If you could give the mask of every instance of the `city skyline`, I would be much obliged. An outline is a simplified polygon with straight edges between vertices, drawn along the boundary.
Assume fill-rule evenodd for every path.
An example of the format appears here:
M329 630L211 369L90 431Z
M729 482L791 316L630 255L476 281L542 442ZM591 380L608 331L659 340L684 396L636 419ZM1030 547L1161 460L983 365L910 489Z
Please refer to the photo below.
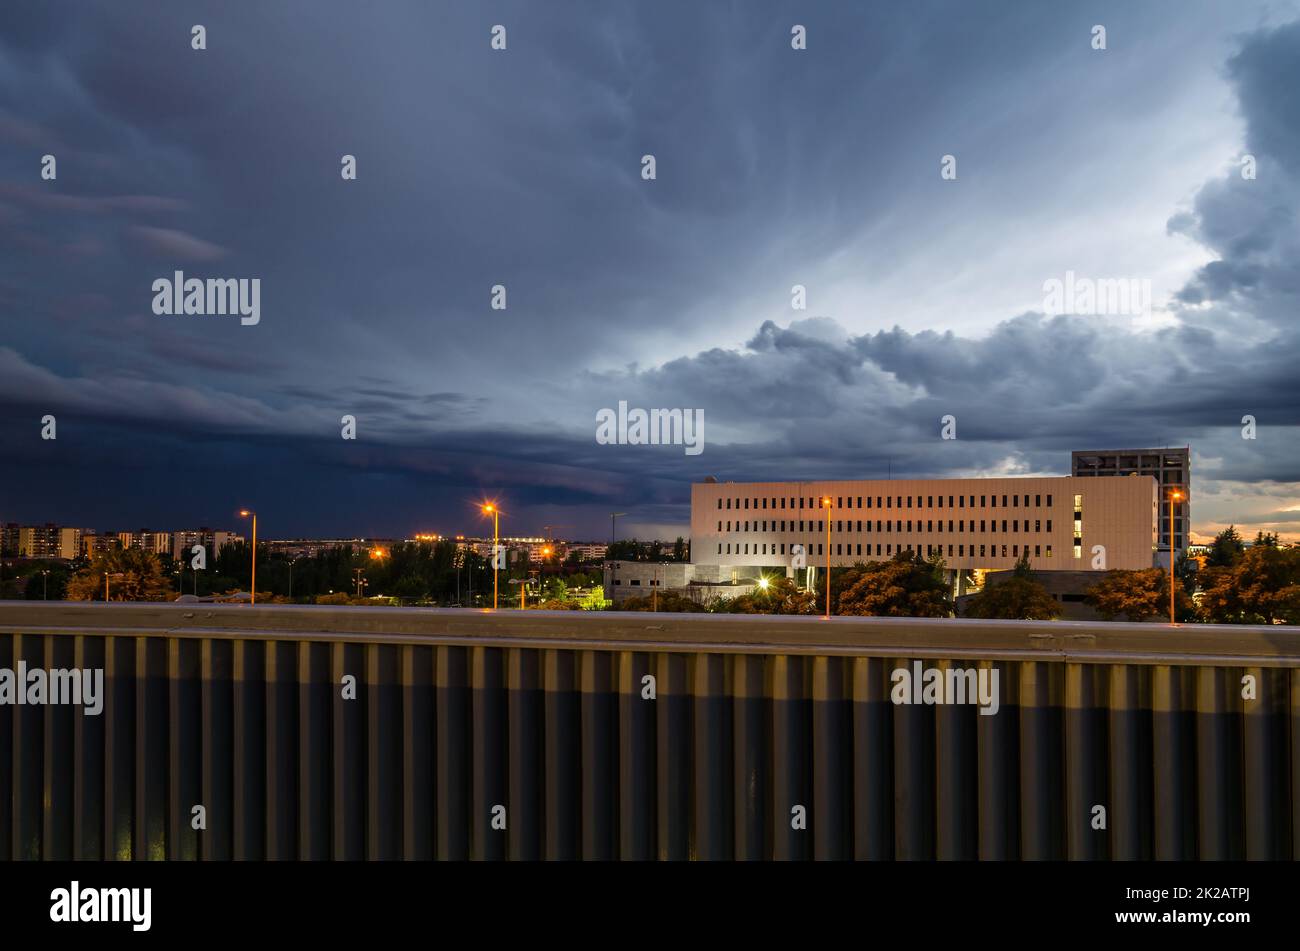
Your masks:
M323 22L292 2L274 12L180 3L159 11L53 3L16 9L0 34L0 304L7 332L0 344L0 481L5 520L97 525L226 524L242 505L256 504L279 534L387 537L448 524L470 529L480 499L498 495L527 530L558 524L574 537L606 538L609 512L622 511L621 537L686 535L691 484L699 481L1041 476L1067 473L1070 451L1095 446L1192 446L1197 474L1191 531L1201 541L1230 524L1295 540L1300 520L1296 216L1300 203L1300 45L1295 2L1141 6L861 9L847 3L797 11L772 2L729 8L593 6L561 25L524 3L435 13L413 3ZM153 313L154 283L176 275L260 282L258 321ZM623 404L700 413L704 451L600 441L599 415ZM1135 281L1137 313L1113 313L1078 292ZM492 50L489 29L509 23L509 48ZM209 43L194 51L189 30L203 20ZM806 49L791 48L791 23L806 28ZM58 157L57 178L41 179L44 155ZM340 176L340 157L355 157L356 179ZM41 439L45 416L57 419L57 439ZM657 177L643 178L644 155L656 156ZM1095 23L1106 24L1106 49L1094 47ZM292 72L274 53L295 48ZM939 436L952 415L957 439Z

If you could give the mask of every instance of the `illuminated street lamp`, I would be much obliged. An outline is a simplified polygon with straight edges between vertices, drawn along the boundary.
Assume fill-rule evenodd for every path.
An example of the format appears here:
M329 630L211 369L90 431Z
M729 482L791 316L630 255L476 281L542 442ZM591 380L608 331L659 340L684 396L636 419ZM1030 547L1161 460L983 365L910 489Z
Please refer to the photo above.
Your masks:
M499 543L499 509L493 502L483 503L481 509L484 515L490 515L493 519L493 548L492 552L493 562L493 610L497 610L498 602L498 565Z
M826 531L827 535L826 566L826 600L825 619L829 621L830 615L831 582L830 567L831 545L831 520L829 516L832 509L832 500L829 496L822 498L821 503L826 512Z
M250 510L244 509L239 512L240 517L246 518L251 517L252 535L252 565L250 585L251 591L251 595L250 604L255 604L256 592L256 555L257 533L257 517L256 513Z
M1169 495L1169 538L1170 560L1169 572L1170 582L1170 625L1176 624L1175 615L1175 538L1174 503L1181 500L1186 496L1180 491L1174 488Z

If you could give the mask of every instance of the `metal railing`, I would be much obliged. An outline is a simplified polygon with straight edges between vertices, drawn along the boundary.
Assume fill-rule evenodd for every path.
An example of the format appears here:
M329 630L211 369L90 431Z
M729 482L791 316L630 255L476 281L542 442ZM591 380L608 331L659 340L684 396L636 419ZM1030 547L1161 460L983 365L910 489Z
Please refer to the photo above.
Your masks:
M0 669L103 668L105 697L98 717L71 705L0 704L0 854L18 859L654 859L1178 859L1291 858L1300 853L1296 784L1300 777L1300 632L1290 628L864 618L833 618L377 608L0 602ZM894 672L921 668L998 672L997 713L970 703L894 703Z

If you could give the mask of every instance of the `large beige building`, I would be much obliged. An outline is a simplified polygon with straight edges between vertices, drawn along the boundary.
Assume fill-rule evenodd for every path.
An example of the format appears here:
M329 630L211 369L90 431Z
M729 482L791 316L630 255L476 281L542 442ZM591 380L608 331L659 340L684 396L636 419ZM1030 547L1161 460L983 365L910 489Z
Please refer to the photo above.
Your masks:
M1156 481L1149 476L1118 479L1069 477L737 483L706 482L692 485L692 563L729 566L742 574L746 569L824 567L827 555L827 520L830 524L829 551L831 566L887 559L909 548L926 558L938 552L952 571L1009 569L1023 553L1038 570L1142 569L1152 567L1159 496Z

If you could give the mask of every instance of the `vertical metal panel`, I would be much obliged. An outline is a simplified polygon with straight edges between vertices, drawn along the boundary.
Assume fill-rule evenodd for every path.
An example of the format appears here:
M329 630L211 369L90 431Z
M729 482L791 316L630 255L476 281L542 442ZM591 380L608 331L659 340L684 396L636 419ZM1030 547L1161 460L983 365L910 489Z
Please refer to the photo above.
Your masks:
M894 792L892 703L889 698L888 667L883 659L858 657L851 660L852 733L854 857L860 860L891 860L894 854L893 813Z
M1256 698L1242 701L1243 751L1242 767L1245 858L1252 860L1280 860L1289 858L1290 818L1287 808L1288 785L1287 710L1289 671L1272 668L1251 667L1237 673L1253 678ZM1243 686L1241 676L1227 683L1228 695L1239 694Z
M201 763L201 800L207 811L207 828L200 836L200 856L206 860L230 860L234 850L233 739L234 731L233 644L229 641L204 638L200 647L202 756Z
M1109 852L1109 814L1107 765L1105 700L1107 687L1104 668L1072 663L1065 665L1065 783L1067 856L1073 860L1105 860ZM1099 806L1104 812L1094 813Z
M188 639L170 638L167 642L168 730L168 827L167 858L193 860L199 857L200 832L194 828L194 807L201 804L202 774L201 687L198 675L200 643Z
M331 647L327 644L304 641L297 645L298 738L297 765L298 808L297 853L300 859L320 860L329 858L332 853L332 804L333 776L331 752L334 698L340 687L331 677Z
M915 702L915 697L923 694L924 663L918 667L909 659L898 659L892 669L906 671L907 679L900 680L901 688L911 687L910 691L904 690L905 702L894 705L895 855L900 860L926 860L935 858L935 747L934 706Z
M685 655L666 653L657 656L656 746L656 772L658 791L658 812L657 816L658 854L661 860L686 860L690 854L690 771L691 767L689 686L687 680L687 659Z
M332 850L334 859L356 861L365 857L367 771L365 722L368 685L366 679L364 648L360 645L335 643L331 651L332 741Z
M1128 861L1150 860L1153 854L1153 764L1150 668L1128 665L1110 666L1108 729L1110 744L1107 818L1110 831L1110 854L1113 859Z
M106 858L127 861L133 858L133 815L136 750L134 725L136 684L134 638L110 635L106 639L105 658L105 784L104 795Z
M13 706L12 763L12 854L15 859L37 860L41 858L43 771L43 727L44 711L41 706L24 703ZM44 658L44 639L35 635L15 635L13 639L15 668L16 690L26 693L27 686L19 675L18 665L25 663L28 669L42 666Z
M977 717L977 745L979 848L978 857L983 860L1003 861L1017 858L1020 854L1019 711L1019 664L981 661L980 668L996 673L1000 700L998 713Z
M1063 770L1061 710L1060 665L1038 662L1021 663L1019 687L1021 818L1021 857L1030 861L1065 858Z
M977 719L979 715L979 669L976 665L943 660L934 665L944 676L944 700L950 700L935 708L936 748L935 798L936 802L936 855L941 860L974 860L978 854L978 833ZM950 678L952 695L948 695Z
M1290 744L1290 777L1291 859L1300 859L1300 668L1294 668L1286 673L1290 688L1288 705Z
M620 857L625 860L649 860L655 858L656 840L655 827L656 763L655 729L656 721L657 685L653 684L650 655L638 652L624 651L618 654L619 738Z
M15 745L14 704L0 704L0 792L0 859L7 860L20 857L14 845L14 793L16 789L14 767ZM14 649L20 635L0 634L0 667L16 671Z
M582 855L583 859L608 860L617 856L617 813L615 808L617 789L617 732L614 722L617 712L617 701L612 658L606 651L582 651L579 655L579 680L581 709Z
M434 725L434 668L432 647L402 645L401 651L402 722L403 820L403 857L408 860L431 860L435 853L434 819L435 815Z
M441 860L469 858L471 817L470 808L471 769L470 740L470 702L468 654L467 648L440 646L436 648L435 673L435 745L437 804L435 821L436 855Z
M769 746L770 702L765 693L765 670L767 659L759 655L740 654L733 658L733 777L735 840L734 856L737 860L752 861L770 858L771 846L767 831L773 821L770 795Z
M577 688L576 656L574 651L547 649L542 654L545 760L545 858L551 860L571 860L580 857L581 834L579 824L581 808L579 700Z
M1227 669L1202 666L1195 669L1196 685L1196 765L1198 841L1198 858L1205 860L1223 860L1240 859L1244 853L1239 779L1241 756L1237 718L1230 713L1227 693Z
M536 650L512 648L506 651L506 685L508 701L508 799L509 809L507 836L508 859L529 861L541 859L543 843L542 801L543 795L543 722L540 659Z
M772 825L773 857L778 860L805 860L812 857L812 830L816 821L809 782L810 731L805 685L804 659L798 656L778 655L773 658L771 670L772 746L773 808Z
M367 644L365 648L367 785L366 794L366 857L371 860L395 860L402 857L402 812L403 800L402 781L402 701L398 667L398 649L392 645Z
M506 835L509 825L508 791L506 768L506 735L507 723L503 660L500 648L472 647L470 651L470 672L472 692L472 788L471 801L473 820L471 858L478 860L503 860L506 856ZM494 816L499 827L502 817L506 823L505 828L493 828Z
M1192 724L1189 720L1187 679L1182 668L1161 665L1153 668L1152 679L1154 776L1154 822L1155 832L1154 857L1158 860L1193 860L1196 856L1195 795L1188 795L1194 787L1194 752Z
M265 641L266 729L265 749L266 803L265 809L266 829L265 855L268 860L290 860L297 857L298 823L297 755L299 747L298 730L298 660L296 647L291 641Z
M813 855L818 860L844 860L852 857L852 757L850 704L846 698L844 661L840 658L814 657L811 662L812 714L812 811Z
M233 855L234 860L259 860L265 858L265 742L266 692L264 675L265 653L263 642L238 640L233 645L232 670L233 713L232 723Z
M141 636L136 638L136 729L134 856L135 860L153 860L166 858L167 760L167 663L165 638Z
M105 726L107 681L104 677L106 638L78 634L75 638L75 666L82 671L88 671L100 681L100 712L94 716L81 711L74 719L74 756L75 770L73 794L73 858L80 860L101 860L105 858L104 822ZM3 721L0 719L0 737L3 737ZM0 765L6 761L0 749ZM4 666L3 656L0 652L0 666ZM0 809L0 822L5 813ZM4 777L0 773L0 785ZM5 854L0 846L0 855Z
M731 711L725 690L725 657L718 654L699 654L694 658L692 676L693 761L694 765L693 796L694 800L693 835L694 857L701 860L722 860L734 857L731 776Z
M69 861L73 856L73 834L74 718L84 717L82 706L53 702L57 699L72 699L56 697L56 681L66 682L68 677L76 677L76 691L80 693L82 677L74 664L75 642L70 638L43 637L44 654L43 663L47 679L47 690L43 721L43 790L42 859ZM75 689L68 682L67 689Z

